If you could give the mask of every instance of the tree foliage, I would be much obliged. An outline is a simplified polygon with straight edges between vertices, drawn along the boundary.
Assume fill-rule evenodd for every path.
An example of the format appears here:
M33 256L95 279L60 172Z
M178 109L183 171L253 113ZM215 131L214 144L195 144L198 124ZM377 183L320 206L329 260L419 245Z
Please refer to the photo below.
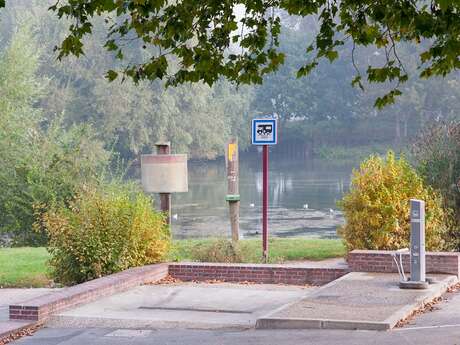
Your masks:
M98 138L104 142L106 148L116 150L127 160L136 159L139 153L152 152L154 148L154 143L160 140L168 140L172 142L173 151L187 153L193 158L214 158L222 153L229 136L239 135L241 147L246 146L247 120L250 114L250 105L253 92L244 86L238 89L227 82L221 81L210 87L202 83L182 85L165 90L163 81L140 81L136 86L131 80L107 82L100 71L119 67L119 62L102 48L104 40L104 21L99 18L93 20L94 33L86 42L87 54L79 59L70 58L58 62L52 48L65 37L66 20L59 21L47 7L53 1L18 0L9 5L2 13L0 27L7 40L12 33L11 27L20 26L24 11L30 11L35 15L28 19L34 27L34 34L31 43L42 47L40 57L39 75L48 79L45 95L34 105L42 110L42 117L50 119L62 114L64 127L69 127L74 125L89 124L95 131ZM146 51L138 46L132 45L125 50L125 59L132 61L145 57Z
M0 48L8 41L15 27L22 25L22 17L25 12L33 12L33 18L27 18L35 31L30 43L41 47L38 75L46 81L46 92L34 104L34 109L41 109L41 118L52 119L58 114L62 114L64 127L89 123L106 147L117 151L126 159L136 158L139 153L151 152L156 141L165 139L172 140L173 150L187 152L194 158L213 158L223 153L224 144L230 135L239 135L240 148L246 148L249 118L256 115L276 114L281 122L282 139L277 150L292 149L313 152L332 146L401 145L432 120L457 116L460 110L460 86L457 72L445 77L425 80L415 77L399 87L403 94L397 104L388 106L379 112L373 108L374 100L392 89L391 82L372 86L364 80L365 93L351 87L349 82L355 72L352 61L353 41L349 40L336 48L339 55L332 66L326 61L320 61L308 78L296 78L297 70L305 64L305 46L314 39L321 27L314 17L289 16L286 11L276 11L281 27L279 50L285 54L284 64L275 72L264 76L263 85L232 87L230 83L219 80L211 88L202 82L180 85L163 90L165 81L139 81L137 85L128 79L107 83L100 72L111 69L122 70L125 63L138 62L151 56L152 49L145 49L134 40L124 44L124 60L120 61L102 47L106 40L104 28L106 16L91 18L93 33L85 39L85 55L77 59L69 57L60 62L55 60L54 46L65 39L69 20L60 20L47 9L54 1L18 0L9 4L1 14L0 25L3 38L0 42ZM355 47L353 60L358 67L385 63L385 51L370 45L362 48ZM417 56L427 44L414 47L408 43L399 42L397 46L399 57L409 75L417 74ZM242 16L241 8L234 12Z
M81 1L56 2L51 8L61 18L69 18L69 33L58 47L60 58L71 54L78 56L85 54L85 37L94 34L93 17L102 16L107 24L107 36L102 45L122 61L128 48L133 42L144 48L146 52L137 60L127 62L120 70L134 81L164 79L167 85L202 81L211 85L223 77L237 83L261 83L264 75L276 71L284 61L285 54L279 49L281 28L280 12L285 12L292 16L317 17L319 29L305 48L305 62L296 70L299 77L307 75L324 59L332 62L339 57L339 48L349 40L353 43L352 53L356 46L376 46L386 53L383 62L368 66L365 72L368 82L393 82L392 88L383 96L378 98L375 104L379 107L392 103L401 93L399 85L408 80L409 75L402 64L397 51L398 41L422 47L417 64L422 77L445 76L460 66L460 4L454 0L415 1L411 0L384 0L380 1L360 0L337 1L333 0L308 1L286 0L257 1L253 0L182 0L178 1L156 0L132 0L120 1L91 0ZM118 76L114 68L107 71L107 79L112 80ZM353 84L362 87L362 78L359 72L353 80Z

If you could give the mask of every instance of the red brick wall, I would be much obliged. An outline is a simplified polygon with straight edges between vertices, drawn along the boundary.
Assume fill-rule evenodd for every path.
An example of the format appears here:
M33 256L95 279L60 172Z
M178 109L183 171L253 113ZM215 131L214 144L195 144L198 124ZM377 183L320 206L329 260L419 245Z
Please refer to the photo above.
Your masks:
M254 283L304 285L304 284L323 285L348 273L348 269L338 268L319 268L291 267L276 265L266 265L224 264L197 263L180 263L169 265L169 274L173 277L185 281L190 281L194 280L198 281L213 280L215 279L230 282L242 282L246 281Z
M29 300L20 305L9 305L9 315L11 320L21 320L40 321L45 320L52 314L63 310L72 307L93 301L99 298L108 296L142 284L155 281L163 278L167 275L168 269L168 264L160 264L134 268L67 288L57 292L52 293Z
M391 255L392 251L354 250L348 254L348 259L347 259L350 271L363 272L385 272L383 273L397 272L397 268ZM426 257L426 273L445 273L459 276L460 270L460 253L452 252L427 252ZM403 258L404 272L410 272L410 259L409 254L404 254Z

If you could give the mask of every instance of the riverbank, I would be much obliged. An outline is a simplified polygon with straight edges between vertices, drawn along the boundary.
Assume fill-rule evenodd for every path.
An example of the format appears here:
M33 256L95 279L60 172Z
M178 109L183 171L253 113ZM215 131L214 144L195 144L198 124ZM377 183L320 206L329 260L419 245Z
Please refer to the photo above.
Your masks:
M0 248L0 288L13 287L50 287L54 285L48 274L49 269L47 262L50 257L45 247L32 248L28 247L20 248ZM333 258L345 256L345 248L340 240L295 238L287 239L280 239L276 238L269 241L270 262L277 263L306 260L321 260ZM196 248L206 248L213 245L216 240L210 239L174 241L169 260L174 261L198 261ZM239 249L243 261L249 263L257 263L261 262L262 253L260 240L251 239L240 241Z

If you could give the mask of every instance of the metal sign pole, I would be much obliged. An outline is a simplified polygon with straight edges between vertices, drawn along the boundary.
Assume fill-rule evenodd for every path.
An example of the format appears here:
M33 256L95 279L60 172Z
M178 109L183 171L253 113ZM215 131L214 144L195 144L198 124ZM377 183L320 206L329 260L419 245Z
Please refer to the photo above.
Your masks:
M270 117L268 118L258 118L252 120L252 145L259 145L263 147L263 179L262 212L262 242L263 258L266 263L269 257L268 250L268 201L269 197L268 184L269 166L268 168L269 160L269 145L277 145L277 119Z
M263 233L263 253L264 261L267 262L268 260L268 172L269 154L268 145L263 145L263 213L262 217Z

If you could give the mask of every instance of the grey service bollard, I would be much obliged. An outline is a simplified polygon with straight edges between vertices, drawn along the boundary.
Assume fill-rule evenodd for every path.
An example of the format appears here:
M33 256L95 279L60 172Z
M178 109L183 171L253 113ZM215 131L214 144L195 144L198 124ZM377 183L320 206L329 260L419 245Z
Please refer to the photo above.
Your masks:
M410 280L400 282L400 288L417 289L427 289L429 284L426 279L425 248L425 202L421 200L411 199L410 202L411 229L410 240Z
M411 234L410 243L411 249L410 251L411 281L419 281L426 282L425 247L425 202L420 200L412 199L410 200L411 216Z

